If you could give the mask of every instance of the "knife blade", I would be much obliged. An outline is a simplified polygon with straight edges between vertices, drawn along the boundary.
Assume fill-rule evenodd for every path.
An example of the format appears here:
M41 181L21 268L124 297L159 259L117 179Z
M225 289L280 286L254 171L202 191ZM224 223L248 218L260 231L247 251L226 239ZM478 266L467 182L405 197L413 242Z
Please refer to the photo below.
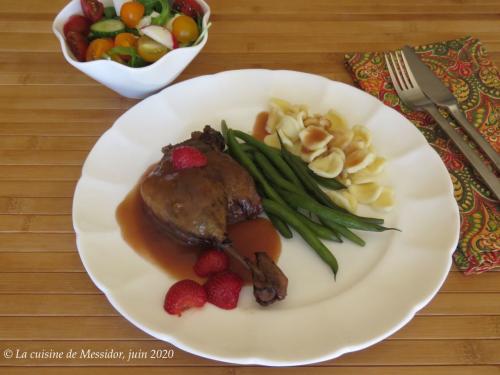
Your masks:
M492 162L496 169L500 169L500 156L478 131L473 125L469 123L466 117L459 107L458 102L454 96L438 77L423 63L411 47L405 45L402 49L403 55L407 62L409 69L413 74L415 80L420 88L429 99L437 105L446 107L455 119L472 139Z
M450 91L419 58L412 48L408 46L404 46L402 50L406 58L410 68L414 75L417 82L422 90L432 101L438 105L445 106L447 102L452 101L456 102L456 99Z

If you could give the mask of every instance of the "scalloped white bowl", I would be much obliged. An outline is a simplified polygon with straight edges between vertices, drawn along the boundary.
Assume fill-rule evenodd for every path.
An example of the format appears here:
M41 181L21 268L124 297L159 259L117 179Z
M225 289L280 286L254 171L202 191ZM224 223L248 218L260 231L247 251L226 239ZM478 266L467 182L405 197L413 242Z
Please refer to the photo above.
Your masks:
M198 54L207 42L208 36L208 29L200 42L195 46L180 48L171 51L156 62L148 66L140 68L132 68L109 60L99 60L88 62L80 62L75 59L66 42L63 33L63 26L70 16L76 14L82 14L80 0L73 0L58 13L51 28L59 40L64 57L70 64L87 75L125 97L142 99L165 87L177 78L180 74ZM197 0L204 10L203 27L206 29L210 15L210 7L202 0Z
M347 85L310 74L289 71L241 70L200 77L176 84L141 102L129 110L100 138L86 160L74 195L73 219L80 256L89 275L117 310L133 324L156 338L170 342L184 350L206 357L229 362L278 366L308 364L336 357L346 352L362 349L387 337L407 323L436 293L448 274L459 231L459 216L450 178L442 161L415 126L401 115L366 93ZM243 289L238 308L231 311L221 310L210 304L185 312L182 317L167 315L163 309L164 295L175 279L141 257L123 241L115 215L116 207L136 183L146 168L161 157L161 146L188 138L191 132L211 123L216 129L223 118L231 127L251 131L256 115L266 109L270 97L280 97L295 103L307 103L315 114L334 107L350 125L364 124L371 130L376 151L388 159L385 183L395 188L397 203L393 212L383 215L387 226L400 228L403 232L361 233L368 245L361 247L348 243L326 243L338 259L339 271L336 282L330 270L296 233L292 240L282 240L282 252L278 263L289 278L289 293L285 300L263 309L254 301L250 285ZM360 214L380 215L367 209Z

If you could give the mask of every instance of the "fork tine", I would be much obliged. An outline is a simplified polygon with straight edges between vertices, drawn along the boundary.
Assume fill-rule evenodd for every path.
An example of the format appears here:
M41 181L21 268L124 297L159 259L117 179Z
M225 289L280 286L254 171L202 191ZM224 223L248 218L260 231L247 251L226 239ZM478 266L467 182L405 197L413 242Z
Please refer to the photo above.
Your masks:
M417 87L417 82L415 77L411 70L412 69L406 69L406 72L410 81L411 85L411 87ZM406 66L408 67L409 65L406 59L405 55L403 51L401 51L401 55L405 65Z
M399 69L400 69L402 79L407 89L409 89L413 87L411 83L409 81L407 77L407 70L406 65L404 65L402 60L400 56L401 55L401 51L396 51L395 54Z
M390 52L389 55L393 67L393 71L395 75L402 90L406 90L408 89L407 86L406 86L402 76L402 72L400 69L394 54Z
M387 53L384 53L384 56L386 63L390 76L392 82L397 92L403 91L394 73L395 69L391 63L390 61Z

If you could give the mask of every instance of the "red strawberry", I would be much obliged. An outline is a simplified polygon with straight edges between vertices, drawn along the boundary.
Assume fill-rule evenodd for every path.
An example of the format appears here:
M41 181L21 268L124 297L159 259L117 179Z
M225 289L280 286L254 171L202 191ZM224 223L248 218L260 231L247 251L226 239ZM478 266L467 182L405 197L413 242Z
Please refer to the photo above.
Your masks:
M174 148L172 152L172 162L175 169L179 170L188 168L201 167L207 165L207 157L201 152L196 148L189 146L179 146Z
M207 302L207 295L203 287L203 286L192 280L186 279L177 282L171 286L166 295L164 303L164 308L167 313L180 316L186 310L193 307L201 307Z
M237 305L241 289L243 285L243 280L236 274L230 271L224 271L214 275L205 283L204 287L206 291L209 302L223 309L234 309Z
M205 251L199 256L195 265L194 266L194 270L197 275L201 277L207 277L212 274L226 270L228 266L229 262L228 256L223 251L215 249L211 249Z
M79 15L72 15L64 25L63 30L64 35L67 36L68 32L73 31L75 31L81 33L85 36L89 33L90 29L91 22L86 17Z
M78 32L74 31L69 31L66 36L66 41L70 50L78 61L84 62L86 59L86 52L89 44L86 37L82 34Z

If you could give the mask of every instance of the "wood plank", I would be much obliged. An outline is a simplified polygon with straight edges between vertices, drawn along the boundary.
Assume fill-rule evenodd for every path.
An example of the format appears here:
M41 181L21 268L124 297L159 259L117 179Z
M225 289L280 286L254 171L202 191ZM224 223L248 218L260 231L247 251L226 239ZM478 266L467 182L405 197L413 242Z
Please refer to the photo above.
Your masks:
M24 109L28 110L37 109L51 110L49 109L60 110L79 110L83 111L90 110L114 110L118 109L124 111L132 106L137 102L134 100L126 100L119 97L111 98L102 98L96 99L91 97L87 98L83 97L77 98L67 98L63 97L55 98L26 98L12 97L10 98L0 98L0 109Z
M137 103L139 100L125 98L118 95L114 92L102 85L96 87L80 86L74 85L74 86L51 84L53 85L22 85L10 86L0 85L0 98L19 97L19 98L28 99L36 98L55 99L65 98L70 99L84 99L88 101L92 99L97 102L103 100L108 101L110 100ZM8 71L25 72L28 66L30 73L34 71L56 73L69 66L68 72L76 75L78 71L64 61L60 57L57 53L35 54L25 53L13 54L13 60L2 61L0 56L0 66L5 68L9 67Z
M22 294L3 294L0 306L0 315L9 316L120 316L111 306L104 295L99 294L91 295L59 294L48 295L44 294L31 294L29 298ZM459 293L441 293L434 298L429 305L416 315L421 316L430 316L441 315L452 316L479 315L483 316L492 315L500 315L500 293L463 294ZM43 285L44 280L38 282Z
M350 353L333 360L323 362L315 366L318 371L322 368L352 366L402 366L426 364L443 366L472 364L477 365L488 365L497 364L498 357L494 340L455 340L411 341L399 342L386 340L360 352ZM71 366L95 366L104 365L109 366L120 365L125 362L129 366L145 366L166 365L171 366L188 365L192 366L207 365L225 365L221 363L208 361L185 352L170 344L152 339L151 340L111 342L97 341L1 341L0 346L1 353L8 348L14 348L19 350L17 357L21 357L23 351L28 353L49 350L66 353L71 349L78 354L74 361L71 361ZM119 358L85 359L83 353L88 351L109 353L112 349L116 352L123 352L124 359ZM36 361L37 366L68 366L68 358L41 358ZM0 366L24 366L34 362L29 359L15 358L8 360L0 358ZM150 358L155 350L173 351L173 358ZM129 352L138 353L142 352L144 357L138 355L129 357Z
M73 228L71 215L24 215L20 214L18 215L0 215L0 232L30 232L34 233L41 232L72 233L74 232Z
M456 6L458 2L451 0L444 0L438 3L431 0L422 0L412 3L402 2L398 0L387 0L381 3L354 2L347 0L337 0L333 8L329 0L316 0L314 8L298 0L290 0L285 3L277 1L271 3L264 0L255 0L251 3L241 2L236 2L229 0L218 0L210 2L214 14L239 13L237 14L260 13L277 14L300 13L305 15L324 12L337 14L341 13L356 14L382 14L386 13L393 14L409 13L428 14L436 13L447 14L461 13L466 14L491 14L491 6L496 4L494 0L472 1L461 1L460 6ZM21 3L15 0L3 0L0 4L0 12L27 14L55 14L67 4L64 0L54 0L43 7L39 6L39 0L26 0Z
M15 121L8 123L0 123L0 135L39 135L43 136L52 135L63 135L86 136L99 136L111 126L114 122L105 122L105 121L94 123L89 122L85 123L75 122L70 121L58 123L47 123L44 118L43 122L19 123Z
M39 121L42 118L44 122L51 123L65 122L86 123L113 123L124 111L120 109L110 109L68 110L58 110L32 109L27 111L20 109L13 109L3 113L0 119L0 123L31 123Z
M88 154L88 151L70 151L48 150L0 150L0 164L3 165L76 165L82 165Z
M69 198L73 197L73 194L76 187L76 181L38 181L34 183L31 181L3 181L0 185L0 196L5 197L24 198L22 197L39 198ZM53 158L58 154L50 153L47 155Z
M61 214L70 215L72 211L72 198L30 198L0 197L0 214L53 214Z
M337 19L332 23L332 16L310 22L304 22L293 14L281 15L280 22L276 22L276 18L268 17L272 14L267 13L256 17L250 17L234 15L229 18L219 14L212 16L213 26L210 30L210 35L215 36L219 34L245 34L250 35L257 30L261 32L270 34L287 32L291 34L310 35L324 34L325 30L329 33L362 34L371 32L375 29L380 33L405 33L424 32L433 33L445 30L452 32L460 32L473 29L477 32L485 32L500 31L500 27L496 19L481 19L481 23L476 19L448 19L444 17L437 19L422 20L421 18L409 20L399 18L394 20L386 19L382 22L373 15L371 19L366 20L346 19ZM51 21L20 18L0 20L0 33L21 33L52 34Z
M500 292L500 273L496 272L488 272L478 275L465 276L465 275L459 272L450 272L441 290L443 292L468 292L472 293L479 292Z
M116 367L92 367L92 374L115 375L155 374L170 375L198 375L202 374L213 375L252 375L257 373L267 375L282 374L286 371L287 374L296 375L324 375L331 374L333 370L336 375L420 375L424 374L429 375L498 375L498 366L432 366L410 367L376 367L372 368L364 367L336 367L332 369L328 367L310 367L302 366L298 368L276 368L254 367L249 366L241 367L189 367L183 366L179 367L169 366L154 367L150 366L146 367L128 367L124 366ZM5 367L9 374L18 375L34 374L47 375L84 375L88 374L88 369L84 367L45 367L33 369L28 367Z
M417 45L431 43L437 40L449 40L464 36L462 31L447 31L440 30L431 34L427 32L389 33L353 33L347 34L335 33L325 29L321 39L314 35L304 35L299 38L295 35L290 35L288 32L273 34L273 38L269 38L267 34L259 31L251 34L218 34L212 35L211 42L205 46L204 51L214 53L275 52L286 52L292 50L298 50L303 53L314 52L346 52L354 50L374 49L373 46L377 46L375 50L395 49L406 43ZM29 33L7 33L2 33L2 42L0 50L5 53L14 53L18 51L43 52L57 52L60 48L57 40L51 34L40 34L35 38L31 38ZM500 48L500 42L497 37L498 33L486 31L480 31L473 34L487 44L490 51L498 52Z
M33 294L41 294L45 295L50 294L102 294L93 283L86 272L44 273L36 272L22 273L0 272L0 293Z
M17 135L15 136L2 136L0 139L0 150L48 150L71 151L75 150L86 151L90 150L97 140L97 137L75 136L21 136Z
M0 317L0 340L143 340L149 336L135 328L123 318L114 316L98 317L76 317L59 316L55 317ZM407 325L393 335L390 339L405 340L470 339L498 339L500 335L500 316L417 316Z
M80 258L76 252L72 253L61 252L45 253L2 253L0 255L0 263L2 266L1 272L83 272L84 270Z
M59 251L66 252L76 252L76 239L74 233L0 233L0 252L24 252L55 252Z
M0 165L0 181L22 181L75 181L79 179L81 175L81 165L70 166L54 165Z
M119 316L115 309L109 303L106 297L102 294L88 295L81 294L79 295L67 295L63 294L53 295L34 294L29 295L3 294L1 297L0 312L0 316ZM40 279L40 283L45 282Z

